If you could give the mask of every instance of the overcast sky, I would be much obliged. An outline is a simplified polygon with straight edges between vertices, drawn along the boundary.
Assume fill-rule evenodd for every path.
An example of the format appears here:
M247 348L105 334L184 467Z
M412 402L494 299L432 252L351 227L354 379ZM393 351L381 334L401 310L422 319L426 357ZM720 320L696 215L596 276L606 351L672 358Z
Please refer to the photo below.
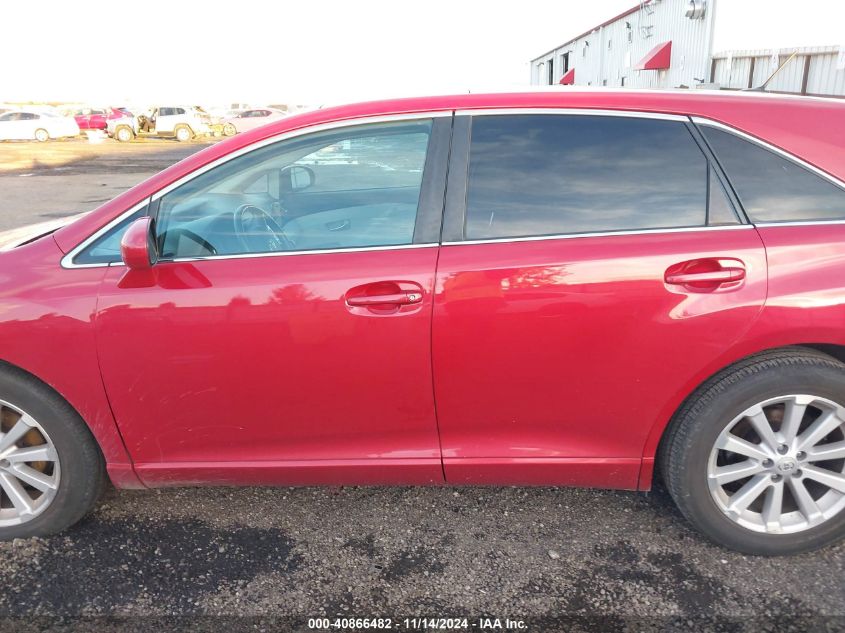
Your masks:
M92 2L59 0L4 1L0 26L0 100L75 100L98 104L147 104L157 101L178 101L210 105L230 102L322 104L381 97L526 86L529 81L529 60L634 5L636 0L577 0L500 2L476 0L328 0L211 2L193 0ZM715 50L845 44L845 1L835 0L718 0Z

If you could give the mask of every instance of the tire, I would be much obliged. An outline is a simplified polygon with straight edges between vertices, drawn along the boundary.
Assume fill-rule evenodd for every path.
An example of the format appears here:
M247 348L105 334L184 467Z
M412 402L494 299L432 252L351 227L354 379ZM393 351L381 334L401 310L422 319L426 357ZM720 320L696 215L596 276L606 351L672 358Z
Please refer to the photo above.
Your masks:
M193 132L189 126L185 125L178 125L175 129L175 137L177 141L182 142L187 142L191 140L194 136Z
M238 132L235 127L232 123L226 123L223 127L223 135L229 137L234 135Z
M35 140L39 142L47 142L50 138L48 131L42 128L40 128L35 131L34 136Z
M76 523L90 511L102 492L106 479L103 457L89 429L73 408L48 386L22 371L4 365L0 370L0 400L2 404L2 428L6 438L20 424L26 419L29 429L26 435L16 441L12 453L6 446L1 453L7 459L0 459L0 540L55 534ZM55 461L27 461L24 465L31 473L40 470L42 480L50 480L54 487L41 492L31 487L23 486L36 510L29 515L19 512L8 493L10 474L9 465L16 451L27 449L42 449L48 445L52 447ZM23 419L14 417L22 412L29 416ZM40 502L42 493L53 496ZM38 433L32 437L33 427ZM20 492L21 480L17 480Z
M748 554L769 556L796 554L820 548L845 537L845 489L840 489L845 479L845 459L820 460L819 451L827 450L826 455L842 454L842 448L826 449L823 444L845 441L845 364L814 349L796 347L770 351L747 358L717 374L698 389L677 412L659 449L659 464L666 487L683 515L702 533L721 545ZM818 484L819 467L836 475L833 487ZM758 447L735 444L734 438L738 436ZM750 476L731 481L741 470ZM790 420L794 420L795 434L790 434ZM809 441L821 432L821 437L810 446ZM719 447L729 445L742 453ZM822 416L829 416L822 430ZM825 482L834 481L825 474ZM805 492L813 499L808 503Z
M117 128L114 135L115 139L121 142L128 142L134 139L134 132L128 126L122 125Z

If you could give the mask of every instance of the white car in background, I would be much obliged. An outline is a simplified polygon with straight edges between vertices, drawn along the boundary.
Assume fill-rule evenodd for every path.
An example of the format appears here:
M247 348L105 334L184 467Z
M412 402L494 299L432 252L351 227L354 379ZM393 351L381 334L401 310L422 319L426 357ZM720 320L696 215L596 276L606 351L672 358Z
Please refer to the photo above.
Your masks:
M121 142L127 142L132 140L138 135L139 129L138 119L133 114L127 113L124 116L108 119L106 131L107 135Z
M41 142L53 139L78 136L81 132L73 117L66 117L44 111L14 110L0 114L0 140L36 140Z
M205 136L211 133L211 120L208 114L200 108L193 106L163 106L150 108L145 114L134 117L122 117L109 122L107 126L107 134L122 142L129 141L136 137L170 137L182 142L189 141L197 136Z
M222 119L223 129L224 136L231 136L237 133L242 133L287 116L287 112L270 108L257 108L240 111Z

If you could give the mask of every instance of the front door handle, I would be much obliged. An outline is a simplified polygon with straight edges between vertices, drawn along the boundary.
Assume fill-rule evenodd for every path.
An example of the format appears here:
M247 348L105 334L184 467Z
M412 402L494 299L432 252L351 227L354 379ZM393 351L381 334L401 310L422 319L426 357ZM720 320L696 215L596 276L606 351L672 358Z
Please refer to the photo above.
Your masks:
M365 316L387 316L408 314L416 312L420 309L424 299L423 287L418 283L410 281L379 281L365 284L352 288L345 293L344 300L348 310L354 314Z
M685 291L694 292L702 292L725 291L737 289L742 286L746 277L746 268L741 260L734 258L699 258L678 263L671 266L665 271L664 278L665 283L670 286L681 286Z
M420 302L422 299L422 292L417 292L409 291L400 293L360 296L349 296L346 300L348 305L353 306L401 305L408 305Z

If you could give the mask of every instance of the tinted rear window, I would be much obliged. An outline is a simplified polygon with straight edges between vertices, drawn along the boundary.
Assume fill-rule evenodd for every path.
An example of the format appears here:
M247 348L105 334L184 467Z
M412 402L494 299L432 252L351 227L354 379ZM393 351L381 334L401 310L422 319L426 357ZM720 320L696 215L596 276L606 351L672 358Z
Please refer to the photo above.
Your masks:
M749 218L754 222L770 222L832 220L845 219L845 191L795 162L736 135L704 124L701 130L727 174Z
M466 239L481 239L627 230L705 226L707 217L707 160L683 122L629 117L536 114L532 115L480 116L473 119L465 233Z

